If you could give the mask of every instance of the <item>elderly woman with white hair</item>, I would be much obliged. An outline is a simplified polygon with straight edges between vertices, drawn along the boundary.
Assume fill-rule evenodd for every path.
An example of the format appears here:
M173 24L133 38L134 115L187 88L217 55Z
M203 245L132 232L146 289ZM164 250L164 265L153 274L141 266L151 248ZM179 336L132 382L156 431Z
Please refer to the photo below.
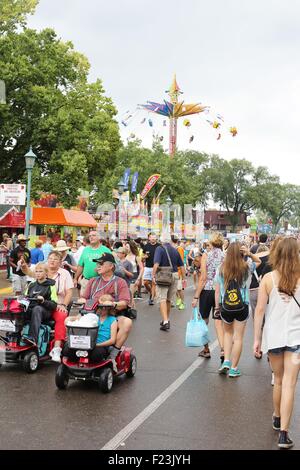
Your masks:
M182 278L185 278L185 270L183 261L179 253L171 244L171 238L169 234L164 234L161 238L162 245L157 247L154 257L153 275L152 277L153 281L156 285L156 290L157 298L160 304L160 311L162 318L160 325L161 331L166 331L170 329L170 317L171 303L175 300L178 280L179 279L178 270L180 267ZM170 285L161 285L159 279L156 279L157 273L159 272L159 268L165 268L169 267L172 272L172 280Z

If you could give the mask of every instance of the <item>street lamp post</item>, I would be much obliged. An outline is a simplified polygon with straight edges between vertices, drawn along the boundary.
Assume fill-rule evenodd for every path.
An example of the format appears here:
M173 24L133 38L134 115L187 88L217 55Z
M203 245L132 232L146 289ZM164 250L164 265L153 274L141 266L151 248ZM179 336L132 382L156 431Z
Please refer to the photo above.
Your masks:
M121 197L124 192L125 188L125 184L122 178L121 178L118 184L118 189L119 199L118 210L119 214L118 219L118 238L121 239L120 237L121 231L121 209L122 201Z
M25 235L27 239L29 237L29 233L30 211L30 202L31 186L31 182L32 170L34 166L35 162L36 156L32 150L31 146L29 152L25 155L26 167L27 172L28 176L27 189L26 213Z

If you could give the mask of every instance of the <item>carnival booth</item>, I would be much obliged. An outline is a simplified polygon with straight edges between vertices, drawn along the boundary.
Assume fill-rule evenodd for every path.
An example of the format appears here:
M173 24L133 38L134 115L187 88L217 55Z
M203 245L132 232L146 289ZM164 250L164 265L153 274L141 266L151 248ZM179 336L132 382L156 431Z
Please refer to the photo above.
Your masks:
M93 217L88 212L76 210L72 210L61 208L32 208L32 218L30 221L30 237L32 244L38 238L42 239L49 234L51 234L56 242L55 237L58 239L62 239L67 235L71 235L74 241L78 235L84 232L88 232L88 229L97 227L97 223Z

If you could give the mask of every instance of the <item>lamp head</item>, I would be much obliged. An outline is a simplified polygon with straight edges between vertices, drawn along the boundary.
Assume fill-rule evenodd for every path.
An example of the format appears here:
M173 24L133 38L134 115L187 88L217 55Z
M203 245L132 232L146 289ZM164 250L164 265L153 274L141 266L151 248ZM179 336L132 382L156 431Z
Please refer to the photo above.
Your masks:
M27 154L25 155L26 167L27 170L32 170L34 166L35 162L35 160L37 157L32 150L32 146L30 146L30 148Z

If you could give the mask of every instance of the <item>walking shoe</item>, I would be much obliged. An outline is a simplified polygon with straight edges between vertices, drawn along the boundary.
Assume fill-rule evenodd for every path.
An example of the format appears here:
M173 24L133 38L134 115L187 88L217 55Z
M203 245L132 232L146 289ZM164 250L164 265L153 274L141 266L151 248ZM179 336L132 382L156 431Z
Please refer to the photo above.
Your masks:
M183 303L181 303L178 307L179 310L184 310L185 308L185 304Z
M54 347L49 353L50 358L51 356L52 361L60 363L61 361L61 356L62 348L58 346L59 347Z
M272 417L272 426L274 430L279 431L280 431L281 420L280 417L278 417L273 414Z
M287 431L280 431L279 435L278 446L280 448L288 449L289 448L293 447L294 444L292 440L290 439Z
M181 303L181 299L179 298L177 298L176 303L176 307L179 307Z
M166 323L161 322L160 325L160 330L165 331L169 330L170 328L170 321L169 321Z
M230 368L228 376L233 378L241 376L241 373L239 369L235 368Z
M221 365L219 369L218 370L219 373L222 374L227 374L228 371L231 370L231 361L224 361Z
M140 300L144 299L143 298L141 294L139 292L135 297L135 299Z
M154 304L154 300L151 298L150 297L148 304L150 305L148 306L153 306Z
M202 350L198 353L199 358L200 357L203 357L208 359L211 358L210 350L208 349L204 349Z

